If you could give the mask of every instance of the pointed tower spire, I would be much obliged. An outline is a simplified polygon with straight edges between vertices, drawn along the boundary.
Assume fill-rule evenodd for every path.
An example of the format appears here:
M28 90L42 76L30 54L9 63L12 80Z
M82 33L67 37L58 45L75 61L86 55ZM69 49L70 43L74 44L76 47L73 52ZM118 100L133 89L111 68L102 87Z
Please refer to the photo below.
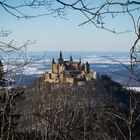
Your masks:
M81 56L79 59L79 63L81 64Z
M90 66L88 62L88 60L85 65L85 72L88 73L90 72Z
M73 59L72 56L70 54L70 60L72 63Z
M58 63L61 64L63 63L62 52L60 50L60 56L58 60Z
M55 61L53 57L52 60L52 64L55 64Z
M60 59L64 59L62 57L62 52L60 50Z

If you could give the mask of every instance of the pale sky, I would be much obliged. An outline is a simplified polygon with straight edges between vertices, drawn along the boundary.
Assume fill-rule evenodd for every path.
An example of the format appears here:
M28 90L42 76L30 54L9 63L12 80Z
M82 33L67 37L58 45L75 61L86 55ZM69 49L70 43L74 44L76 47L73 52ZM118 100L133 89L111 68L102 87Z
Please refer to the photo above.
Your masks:
M18 20L14 17L10 15L3 10L1 10L0 19L0 29L8 29L12 30L12 34L9 37L5 38L1 38L1 40L10 41L11 39L16 40L17 44L21 44L25 42L30 39L30 40L34 41L35 39L36 43L35 44L28 46L28 50L31 51L46 51L44 50L51 51L55 50L58 51L60 50L65 51L129 51L134 41L135 37L134 32L127 33L125 34L121 34L117 35L107 31L95 28L93 24L89 23L83 26L78 26L81 22L85 21L85 16L75 11L68 11L68 15L65 17L69 20L65 20L58 17L56 18L51 16L47 16L30 19L22 19ZM117 17L112 21L111 22L109 17L107 21L106 22L111 29L115 28L116 30L120 31L128 29L133 30L131 21L128 17L124 15L125 16Z

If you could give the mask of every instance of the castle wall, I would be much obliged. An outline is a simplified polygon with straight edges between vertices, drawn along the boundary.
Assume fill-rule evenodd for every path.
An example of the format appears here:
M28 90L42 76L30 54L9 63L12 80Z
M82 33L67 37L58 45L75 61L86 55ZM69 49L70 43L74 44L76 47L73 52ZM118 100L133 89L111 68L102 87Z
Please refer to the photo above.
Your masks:
M51 79L58 79L59 78L59 74L55 73L51 73Z
M52 73L58 74L59 72L59 66L60 68L59 64L55 63L57 64L52 64Z
M67 78L66 77L66 82L70 84L73 84L74 82L74 78L69 78L71 77Z
M51 74L50 73L46 73L45 75L45 79L51 79Z

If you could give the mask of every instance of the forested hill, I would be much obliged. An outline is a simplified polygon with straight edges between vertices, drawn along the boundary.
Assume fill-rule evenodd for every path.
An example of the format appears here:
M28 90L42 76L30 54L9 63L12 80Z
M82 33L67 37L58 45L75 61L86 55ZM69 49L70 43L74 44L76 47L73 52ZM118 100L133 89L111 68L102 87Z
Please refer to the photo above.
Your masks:
M47 139L52 140L54 139L59 140L77 140L81 139L90 140L111 140L115 139L120 140L125 140L130 139L136 140L140 139L140 101L140 94L129 91L125 89L119 84L111 80L111 78L103 74L101 77L96 80L88 82L83 86L69 86L66 84L52 85L48 83L44 83L42 79L38 80L31 86L23 90L19 89L19 90L8 91L14 93L8 99L1 94L1 99L0 97L1 105L1 116L0 120L1 136L3 139L26 140L32 139L39 140L43 140ZM2 110L2 109L5 109L4 116Z

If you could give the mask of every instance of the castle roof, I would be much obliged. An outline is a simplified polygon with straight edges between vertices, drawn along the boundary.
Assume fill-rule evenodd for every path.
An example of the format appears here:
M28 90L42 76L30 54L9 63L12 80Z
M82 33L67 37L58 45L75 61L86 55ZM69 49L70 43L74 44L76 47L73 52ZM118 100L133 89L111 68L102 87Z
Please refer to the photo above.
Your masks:
M60 55L59 59L63 59L62 55L62 51L60 51Z
M73 59L72 56L70 54L70 60L72 63Z

